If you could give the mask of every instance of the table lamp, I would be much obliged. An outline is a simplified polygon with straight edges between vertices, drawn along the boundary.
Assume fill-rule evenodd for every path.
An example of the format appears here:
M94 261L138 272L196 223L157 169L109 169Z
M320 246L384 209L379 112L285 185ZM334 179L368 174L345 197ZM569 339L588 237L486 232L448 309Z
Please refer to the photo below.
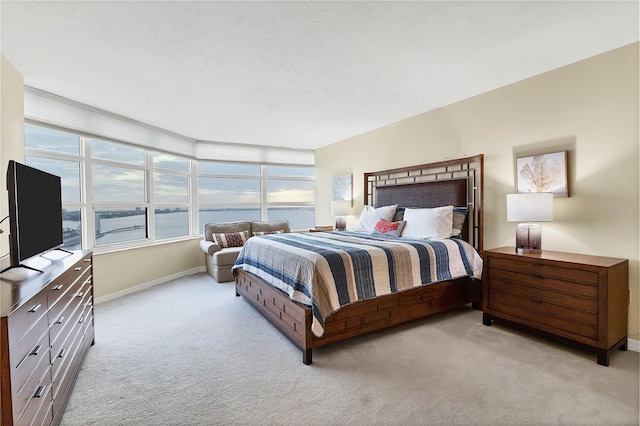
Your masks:
M527 222L525 223L519 223L516 228L516 247L518 252L541 252L541 227L539 224L530 222L553 221L553 193L545 192L540 193L529 193L507 194L507 221L512 222Z
M347 200L332 200L331 203L331 212L333 216L336 216L336 222L335 229L338 231L342 231L346 230L346 218L345 216L351 214L351 201Z

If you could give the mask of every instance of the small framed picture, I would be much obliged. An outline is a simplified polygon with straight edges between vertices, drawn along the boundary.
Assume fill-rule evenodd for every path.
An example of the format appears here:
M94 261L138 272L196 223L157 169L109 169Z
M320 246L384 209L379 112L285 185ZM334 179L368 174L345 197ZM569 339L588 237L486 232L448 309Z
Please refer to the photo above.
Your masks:
M555 197L569 197L569 192L567 176L567 151L559 151L561 152L548 153L518 158L516 159L517 189L517 193L544 192L552 192Z
M343 200L352 201L352 175L347 175L335 176L333 179L333 187L332 200Z

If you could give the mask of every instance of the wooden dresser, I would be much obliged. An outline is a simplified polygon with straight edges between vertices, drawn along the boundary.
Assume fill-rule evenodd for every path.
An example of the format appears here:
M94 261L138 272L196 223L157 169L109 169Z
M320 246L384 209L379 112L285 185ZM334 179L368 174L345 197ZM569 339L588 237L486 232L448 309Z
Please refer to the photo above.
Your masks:
M608 366L611 352L617 349L627 350L627 324L629 297L628 286L628 260L622 259L557 252L544 250L538 253L517 254L515 247L503 247L484 251L483 308L483 324L491 325L493 319L500 318L576 342L597 349L597 364Z
M53 262L46 261L41 273L18 268L5 272L0 280L1 302L0 333L0 354L1 425L42 425L59 424L74 383L88 349L94 342L92 267L92 251L76 251Z

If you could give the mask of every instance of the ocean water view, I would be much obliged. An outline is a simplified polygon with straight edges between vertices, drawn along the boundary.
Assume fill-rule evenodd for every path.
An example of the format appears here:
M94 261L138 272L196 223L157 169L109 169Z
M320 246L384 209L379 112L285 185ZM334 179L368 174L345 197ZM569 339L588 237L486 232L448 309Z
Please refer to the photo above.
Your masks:
M96 225L95 241L97 246L136 240L145 239L147 235L146 222L146 216L143 211L127 211L117 212L110 211L106 214L97 213L95 221ZM189 235L189 214L185 209L176 211L159 211L155 213L155 239L160 240ZM198 229L194 230L194 234L201 235L206 223L219 222L241 221L245 220L254 221L260 220L260 208L204 208L199 210L199 222ZM291 229L307 229L314 226L315 218L315 212L314 207L274 207L267 210L269 220L285 220L289 221ZM78 214L67 216L63 222L64 247L68 249L81 249L81 225Z

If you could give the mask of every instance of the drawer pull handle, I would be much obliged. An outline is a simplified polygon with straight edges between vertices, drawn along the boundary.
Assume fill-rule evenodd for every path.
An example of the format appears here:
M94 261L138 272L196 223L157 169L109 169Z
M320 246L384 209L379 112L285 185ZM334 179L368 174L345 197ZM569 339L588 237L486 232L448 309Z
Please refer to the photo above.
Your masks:
M531 299L534 303L541 304L543 303L543 301L536 299Z
M82 298L84 294L84 292L78 292L76 295L77 297Z
M62 316L54 323L56 324L60 324L64 321L65 317L63 316Z
M38 304L36 305L29 310L28 312L33 313L35 313L41 306L41 304Z
M64 357L65 349L63 348L59 353L57 357L59 358L63 358Z
M44 392L45 386L41 385L42 386L39 386L35 392L33 397L36 398L40 398Z
M64 286L62 284L58 284L60 285L56 285L52 290L54 291L58 291L61 290Z
M34 355L34 356L38 354L42 348L42 345L37 345L30 353L29 355Z
M77 267L73 270L77 271L81 271L82 269L82 267Z
M86 258L85 260L84 258L84 262L91 262L91 259L90 258Z

